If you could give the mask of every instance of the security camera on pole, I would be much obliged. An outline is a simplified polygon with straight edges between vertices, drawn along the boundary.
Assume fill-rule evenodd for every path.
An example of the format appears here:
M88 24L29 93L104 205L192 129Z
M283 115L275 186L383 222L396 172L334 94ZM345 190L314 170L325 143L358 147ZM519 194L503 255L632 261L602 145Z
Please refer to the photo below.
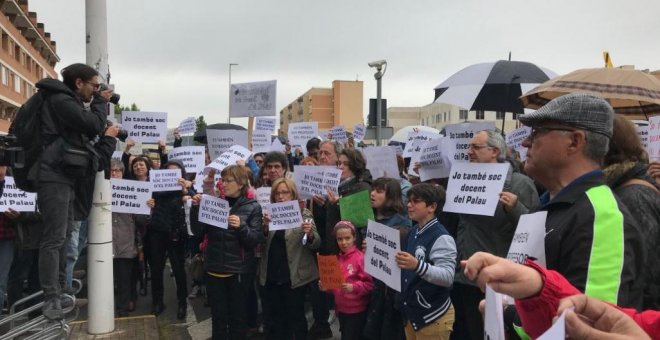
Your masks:
M377 88L376 111L376 145L381 146L382 132L381 130L382 126L381 120L382 118L382 109L381 105L382 97L381 99L382 82L382 78L384 75L387 68L387 64L386 60L380 60L368 63L368 67L375 67L378 71L373 75L377 81ZM383 70L383 66L385 66L385 70Z

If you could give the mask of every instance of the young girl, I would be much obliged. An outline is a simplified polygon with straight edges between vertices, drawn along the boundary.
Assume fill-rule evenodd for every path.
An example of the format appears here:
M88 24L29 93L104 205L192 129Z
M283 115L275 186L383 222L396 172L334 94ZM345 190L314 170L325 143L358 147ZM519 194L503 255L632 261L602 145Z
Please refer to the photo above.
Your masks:
M359 339L363 339L362 332L366 321L367 313L367 309L371 292L373 288L373 282L371 276L364 271L364 254L358 250L355 244L356 240L356 232L355 228L351 222L342 220L335 225L333 232L336 238L337 245L339 249L338 259L344 279L341 289L335 289L331 290L335 297L336 310L340 324L341 340ZM321 290L325 290L320 282Z

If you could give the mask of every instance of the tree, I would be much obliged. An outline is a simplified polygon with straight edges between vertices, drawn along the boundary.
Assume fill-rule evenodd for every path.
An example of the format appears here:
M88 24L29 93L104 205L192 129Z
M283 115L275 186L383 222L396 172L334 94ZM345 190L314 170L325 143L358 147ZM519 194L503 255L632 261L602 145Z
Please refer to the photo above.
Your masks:
M201 115L196 119L196 123L197 131L205 131L207 126L207 124L204 119L204 117L205 116Z
M137 103L133 103L129 106L114 105L114 111L115 115L121 115L122 111L140 111L139 107L135 104Z

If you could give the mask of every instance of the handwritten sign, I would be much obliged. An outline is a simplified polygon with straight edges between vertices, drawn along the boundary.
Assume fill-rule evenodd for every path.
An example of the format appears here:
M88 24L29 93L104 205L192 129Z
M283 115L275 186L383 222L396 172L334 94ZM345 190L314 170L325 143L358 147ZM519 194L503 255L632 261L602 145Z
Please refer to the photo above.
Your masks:
M361 228L367 226L369 220L375 220L373 210L371 207L370 194L369 190L365 190L346 196L340 198L339 203L341 219L351 221L356 227Z
M340 289L342 284L344 281L339 262L336 255L317 255L320 280L322 284L324 289Z
M372 276L380 280L396 291L401 292L401 270L397 265L395 259L396 254L401 251L400 238L400 234L398 230L376 222L372 220L369 220L365 239L367 248L364 258L365 271Z
M226 200L208 195L203 194L200 204L198 220L201 222L224 229L228 229L229 204Z
M495 122L488 122L462 123L456 124L450 124L445 126L446 136L455 142L456 150L453 159L455 161L464 162L468 162L469 158L467 154L469 143L476 133L483 130L495 130Z
M660 160L660 114L649 118L648 133L648 142L647 151L649 155L649 160Z
M307 141L317 136L318 136L318 122L300 122L296 123L290 123L288 127L288 137L291 145L299 145L301 146L306 145Z
M261 187L256 189L256 194L257 202L261 205L262 209L264 209L270 204L271 188L272 187Z
M276 124L276 118L272 117L257 117L256 116L255 121L254 131L266 131L270 134L275 130Z
M506 142L507 146L512 147L520 154L521 161L525 161L527 152L527 148L522 145L523 141L528 138L531 134L531 127L523 126L523 127L516 129L512 131L506 135Z
M366 166L374 179L384 177L399 179L399 172L396 155L396 152L392 146L381 146L379 147L367 147L362 150L366 163Z
M361 122L356 124L353 128L353 138L356 143L363 140L366 133L366 129L365 124Z
M179 169L165 169L159 170L153 169L149 171L149 178L152 185L152 192L172 191L181 190L181 186L178 182L178 179L182 177L181 170Z
M15 184L13 177L7 176L5 178L5 182L2 196L0 200L0 211L5 212L9 207L18 212L36 212L36 193L25 192L19 189Z
M161 112L124 111L122 113L122 126L128 133L128 137L136 141L139 141L145 143L157 143L161 140L166 140L167 134L167 113Z
M112 212L146 215L150 215L151 210L146 203L149 198L151 198L151 188L152 186L150 182L118 179L111 179L112 205Z
M181 121L181 122L178 127L178 131L180 135L186 135L193 134L197 131L197 126L195 117L189 117Z
M230 112L230 117L243 117L274 116L276 113L276 94L277 80L266 81L246 83L236 84L231 84L230 97L231 101Z
M502 190L505 182L510 163L458 163L454 162L452 166L447 189L447 197L443 211L478 215L493 216L499 200L499 194Z
M429 140L439 138L443 136L435 132L426 131L415 129L407 134L408 135L403 155L404 158L408 157L412 157L413 153L417 152L421 152L421 145L425 142Z
M252 134L252 139L251 144L253 153L266 153L271 151L271 133L267 131L263 130L255 130Z
M300 209L300 203L296 200L276 203L272 203L267 206L267 210L271 219L269 226L269 231L283 230L297 228L301 227L303 221Z
M231 147L235 145L239 145L248 148L248 135L247 130L215 130L207 129L207 142L211 158L213 159L217 158Z
M348 139L346 130L344 126L343 125L340 125L333 127L330 132L332 136L332 139L342 144L344 144L348 143Z
M299 195L301 199L310 199L315 195L322 196L326 196L329 188L333 193L338 193L338 187L341 171L333 167L327 166L294 166L294 181L299 191Z
M487 283L486 287L485 298L484 327L484 340L505 340L504 331L503 308L502 295L496 292Z
M430 179L445 178L449 177L452 161L452 156L454 153L454 145L452 141L445 137L441 137L441 138L430 140L423 144L419 160L420 164L419 175L422 182Z
M545 244L545 224L547 216L547 211L541 211L534 213L521 215L506 258L519 264L523 264L527 258L531 258L544 267L546 267Z
M240 145L232 146L226 151L204 168L204 174L208 174L209 171L214 170L220 172L227 166L235 164L239 160L247 161L247 159L251 156L252 152L246 148Z

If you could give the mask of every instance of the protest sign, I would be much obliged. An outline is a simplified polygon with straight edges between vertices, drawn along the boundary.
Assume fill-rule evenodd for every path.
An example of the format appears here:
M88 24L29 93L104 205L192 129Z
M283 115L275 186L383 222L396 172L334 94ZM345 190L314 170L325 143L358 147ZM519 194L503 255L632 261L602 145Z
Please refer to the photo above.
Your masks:
M351 221L355 227L360 228L367 226L369 220L375 220L371 205L370 196L370 190L364 190L347 196L344 196L339 199L339 203L341 219Z
M365 124L361 122L356 124L353 128L353 138L356 144L360 141L362 141L363 140L366 133L366 129Z
M299 202L296 200L282 202L269 204L267 208L271 221L269 225L269 231L283 230L297 228L301 227L303 221Z
M509 132L506 136L506 142L507 146L512 147L520 154L520 160L525 162L527 152L527 148L522 145L523 141L528 138L531 134L531 127L524 126Z
M330 132L332 136L332 139L342 144L344 144L348 143L348 139L345 127L343 125L339 125L334 127L333 127Z
M484 324L484 340L505 340L504 331L503 308L502 295L494 291L488 283L486 286L485 299Z
M338 193L338 187L341 171L333 167L327 166L294 166L294 176L293 178L299 191L300 199L310 199L315 195L322 196L326 196L328 189L335 193Z
M335 168L329 167L324 170L323 175L323 180L322 184L323 188L329 190L338 196L338 188L341 178L342 171Z
M255 130L252 134L251 148L253 153L266 153L271 151L271 133L267 131L263 130Z
M660 160L660 115L649 117L648 134L648 142L647 151L649 155L649 160Z
M566 313L573 308L566 308L562 313L559 318L557 318L549 329L545 331L542 335L535 339L538 340L566 340Z
M649 129L648 125L635 125L637 134L643 147L646 149L648 148L648 141Z
M388 286L401 293L401 270L396 263L395 258L396 254L401 251L400 238L400 233L398 230L376 222L369 219L365 240L366 240L366 250L364 258L365 271L373 277L383 282Z
M178 160L182 162L187 173L195 173L199 175L204 168L205 158L205 150L204 146L188 146L184 147L179 147L172 149L168 156L170 160Z
M266 81L235 84L231 84L230 97L231 102L230 109L230 117L246 117L269 116L275 116L276 112L276 94L277 80Z
M152 185L150 182L118 179L111 179L112 212L121 213L125 213L145 215L150 215L151 210L146 203L149 198L151 198L151 189Z
M215 170L219 173L227 166L235 164L239 160L247 161L251 155L251 151L244 147L240 145L233 145L226 151L204 168L204 174L208 174L209 170Z
M18 212L36 212L36 193L24 192L16 186L13 177L5 176L5 181L2 196L0 200L0 211L4 212L10 208Z
M362 152L366 162L366 167L370 172L373 179L384 177L399 179L399 173L396 155L396 151L390 146L379 146L377 147L368 147L363 149Z
M145 143L157 143L161 140L165 141L167 137L167 113L161 112L124 111L122 113L122 126L128 133L128 138Z
M270 151L285 152L286 148L285 145L283 145L279 139L280 138L274 138L273 142L272 142Z
M409 132L406 142L405 148L403 152L403 158L412 157L413 152L421 152L421 145L425 142L429 140L439 138L443 136L438 133L429 131L425 131L414 128L413 131Z
M271 188L272 187L261 187L256 189L256 194L257 202L261 205L262 209L264 209L270 204Z
M541 211L534 213L521 215L506 258L518 264L523 264L527 258L531 258L543 267L546 267L545 244L545 224L547 215L547 211Z
M289 123L288 130L288 138L292 146L298 145L305 146L308 140L317 136L318 136L318 122L307 122Z
M403 147L400 145L393 145L395 146L390 146L395 149L395 152L397 156L403 156Z
M495 130L495 122L488 122L462 123L456 124L450 124L445 126L446 136L450 138L450 140L454 141L456 146L456 150L452 161L466 162L470 160L467 154L469 143L476 133L483 130Z
M419 173L414 171L415 164L420 162L421 160L421 150L418 152L416 152L411 156L409 165L408 170L408 175L410 175L420 177Z
M470 163L454 162L452 165L447 189L446 200L443 211L479 215L494 216L497 205L499 201L499 195L503 188L510 165L509 163Z
M320 278L320 283L324 289L341 289L341 286L344 281L339 262L336 255L317 255L318 263L318 267Z
M180 169L164 169L160 170L156 169L149 170L149 178L152 185L152 192L173 191L182 190L181 186L178 182L178 178L182 178L182 174Z
M178 127L178 131L180 135L186 135L191 134L191 135L195 133L197 129L197 126L195 117L189 117L181 121L181 122Z
M226 200L209 195L203 194L200 204L198 220L201 222L224 229L228 229L229 204Z
M448 178L451 170L452 157L454 150L454 145L452 141L445 137L441 137L441 138L430 140L423 144L419 160L420 164L419 175L421 181L425 181L431 179Z
M266 131L270 134L272 134L274 130L275 132L276 122L276 118L272 117L257 117L256 116L255 121L254 131Z
M207 129L207 143L211 159L215 159L217 158L231 147L235 145L239 145L248 148L248 130L217 130Z
M122 151L113 151L111 158L112 159L116 160L121 161L123 153Z

